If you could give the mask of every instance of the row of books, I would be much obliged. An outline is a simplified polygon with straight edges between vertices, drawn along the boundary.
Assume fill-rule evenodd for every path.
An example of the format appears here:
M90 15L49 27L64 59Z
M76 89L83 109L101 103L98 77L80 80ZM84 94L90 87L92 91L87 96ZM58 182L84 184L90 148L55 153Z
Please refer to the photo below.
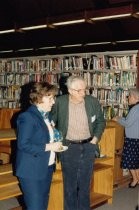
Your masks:
M107 120L111 120L113 117L117 116L124 117L128 114L128 106L123 109L118 107L110 106L106 106L102 107L102 109L104 114L104 118Z
M128 104L128 99L127 101L128 94L128 90L125 90L121 88L118 88L114 90L110 89L97 88L96 90L96 88L92 89L92 88L90 89L88 94L90 94L95 97L98 98L98 99L103 106L106 106L111 105L109 106L116 105L117 107L117 104L119 108L124 109Z
M58 84L60 77L60 75L58 74L53 74L50 72L51 73L40 74L42 73L32 74L17 74L19 73L13 74L0 74L0 85L22 85L26 84L30 82L39 82L46 81L52 84Z
M13 108L11 109L19 108L19 101L9 100L0 100L0 108Z
M100 103L104 105L113 104L121 104L121 109L122 107L123 109L122 105L128 104L127 103L128 90L125 90L121 88L118 88L114 90L110 89L98 88L89 88L91 89L87 89L87 94L90 94L99 99ZM18 100L20 99L21 89L19 86L13 85L9 85L11 86L1 86L0 89L0 99L14 99Z
M21 99L20 98L21 89L19 87L13 86L8 86L6 87L5 85L4 87L0 87L0 99L1 101L6 99L10 100L10 99L14 100L13 99L17 100Z
M52 71L54 70L59 71L80 70L95 70L114 69L119 70L123 69L128 70L137 68L136 55L137 54L127 55L122 55L118 56L106 55L101 54L99 55L91 55L89 54L85 56L77 56L79 55L71 56L62 56L50 58L45 57L41 58L32 58L4 59L0 60L0 72L31 72Z
M127 71L125 72L99 72L91 73L89 72L83 73L83 77L84 77L86 81L88 86L91 87L91 86L96 87L106 87L110 86L110 87L114 86L129 87L134 87L136 84L137 77L137 73L135 72L131 72Z
M78 73L78 75L82 75L85 79L87 83L88 87L92 87L90 86L97 87L106 87L110 86L110 87L114 86L129 87L134 87L136 84L137 77L137 73L132 71L130 71L132 72L127 71L123 72L92 72L88 72ZM0 85L23 85L30 82L36 82L45 81L49 82L53 84L58 84L61 76L61 74L54 74L51 72L47 73L25 74L21 74L15 73L17 74L12 73L8 74L0 74ZM73 73L76 74L77 76L77 73Z

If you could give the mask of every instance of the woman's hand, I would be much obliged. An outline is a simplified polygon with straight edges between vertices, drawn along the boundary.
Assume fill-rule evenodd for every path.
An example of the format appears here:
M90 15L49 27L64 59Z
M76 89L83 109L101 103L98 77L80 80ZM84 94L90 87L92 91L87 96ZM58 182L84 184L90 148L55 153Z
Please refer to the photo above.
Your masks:
M54 142L52 143L46 144L45 151L52 151L57 152L55 151L61 150L62 144L62 142Z

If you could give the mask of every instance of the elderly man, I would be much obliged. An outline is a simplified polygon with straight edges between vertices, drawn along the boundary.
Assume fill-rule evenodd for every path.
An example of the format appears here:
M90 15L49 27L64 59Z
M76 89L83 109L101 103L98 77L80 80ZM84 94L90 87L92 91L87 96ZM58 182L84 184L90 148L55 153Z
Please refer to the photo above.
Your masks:
M60 154L60 159L61 159L63 175L64 187L64 210L90 210L90 184L92 176L93 170L93 166L95 158L95 154L98 142L104 130L105 126L105 122L101 108L101 107L97 99L92 96L86 94L86 83L82 77L74 76L70 76L67 81L67 86L69 94L58 97L54 106L52 110L52 117L58 129L62 131L63 135L63 144L68 146L68 150L65 151Z

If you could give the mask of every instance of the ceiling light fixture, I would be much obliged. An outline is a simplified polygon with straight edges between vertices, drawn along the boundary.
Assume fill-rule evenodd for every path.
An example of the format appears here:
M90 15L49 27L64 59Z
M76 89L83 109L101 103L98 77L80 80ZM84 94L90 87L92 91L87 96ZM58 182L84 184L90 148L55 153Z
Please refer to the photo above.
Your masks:
M82 46L82 44L75 44L71 45L66 45L60 46L64 48L65 47L75 47Z
M133 42L139 42L139 39L134 39L136 40L125 40L117 41L115 42L120 43Z
M6 30L0 31L0 34L10 33L15 32L15 29L8 29L10 30Z
M85 45L101 45L110 44L112 42L98 42L94 43L88 43Z
M4 51L0 51L0 53L6 53L13 52L13 50L2 50Z
M120 14L112 15L104 16L96 17L92 17L90 18L85 15L86 18L82 19L72 20L69 21L55 22L51 24L55 26L65 25L76 24L85 22L89 22L89 20L92 21L100 20L113 19L119 18L128 17L132 15L131 13L128 13L124 14Z
M85 22L85 19L77 19L79 20L73 20L69 21L57 22L51 24L55 26L64 25L75 24Z
M30 51L35 49L31 48L28 48L26 49L20 49L16 51Z
M33 30L37 29L46 28L47 27L46 23L45 25L41 25L33 26L23 27L19 29L26 30Z
M97 20L101 20L114 19L119 18L128 17L132 15L131 13L126 13L128 14L120 14L114 15L104 16L100 17L102 16L98 17L97 17L89 18L94 21Z
M41 50L46 49L52 49L57 47L55 46L51 46L47 47L42 47L37 49L43 49Z

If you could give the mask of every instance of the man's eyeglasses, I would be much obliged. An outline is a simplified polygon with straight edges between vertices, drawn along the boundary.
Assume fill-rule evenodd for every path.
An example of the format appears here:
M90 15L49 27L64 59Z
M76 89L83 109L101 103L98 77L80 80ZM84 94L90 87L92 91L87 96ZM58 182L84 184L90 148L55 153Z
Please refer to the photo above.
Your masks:
M77 89L79 90L71 88L71 90L73 90L79 93L84 92L87 90L85 89Z

